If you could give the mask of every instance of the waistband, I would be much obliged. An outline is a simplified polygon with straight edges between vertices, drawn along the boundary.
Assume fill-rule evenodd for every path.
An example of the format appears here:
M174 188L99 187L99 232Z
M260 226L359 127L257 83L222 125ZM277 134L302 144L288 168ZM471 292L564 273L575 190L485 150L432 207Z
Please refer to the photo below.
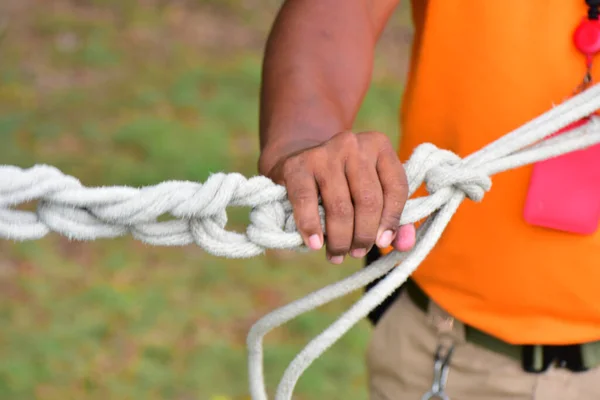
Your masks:
M467 342L480 346L494 352L503 354L521 363L525 371L535 373L542 373L551 365L556 365L570 370L574 372L582 372L600 365L600 341L568 345L517 345L506 342L469 325L464 324L464 335ZM427 294L410 278L404 286L409 297L418 308L427 313L431 302Z

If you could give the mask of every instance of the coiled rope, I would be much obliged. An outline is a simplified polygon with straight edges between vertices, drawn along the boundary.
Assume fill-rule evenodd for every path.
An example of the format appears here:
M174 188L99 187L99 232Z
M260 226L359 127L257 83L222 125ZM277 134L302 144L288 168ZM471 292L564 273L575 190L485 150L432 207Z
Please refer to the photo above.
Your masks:
M239 174L213 174L204 184L184 181L169 181L145 188L117 187L86 188L76 178L65 175L55 168L43 164L27 169L0 165L0 237L19 241L40 239L52 231L78 241L129 235L148 244L166 246L179 246L194 243L213 255L234 258L246 258L260 255L267 249L303 249L302 240L297 231L285 189L264 177L246 178ZM597 84L478 151L462 159L455 154L426 143L417 147L405 166L411 197L424 182L430 195L408 200L400 224L414 223L427 218L417 229L417 243L409 253L392 252L369 266L342 280L272 312L255 323L248 335L250 394L254 400L267 400L263 371L263 337L270 331L299 315L363 287L389 272L387 276L301 351L286 369L276 392L275 400L290 400L299 377L312 362L388 296L408 278L436 244L448 223L465 197L478 202L491 187L491 175L588 147L600 143L600 118L594 116L588 124L557 136L546 138L558 130L600 109L600 84ZM249 225L245 233L226 231L227 206L252 206ZM14 208L31 201L37 201L36 213L23 211ZM156 220L165 213L175 218L162 223Z

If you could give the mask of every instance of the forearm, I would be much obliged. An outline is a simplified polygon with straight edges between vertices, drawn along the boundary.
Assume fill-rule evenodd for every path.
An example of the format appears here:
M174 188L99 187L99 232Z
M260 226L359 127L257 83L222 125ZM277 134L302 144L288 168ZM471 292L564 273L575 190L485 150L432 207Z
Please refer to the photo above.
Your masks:
M280 156L322 143L337 133L351 128L371 80L374 52L377 40L397 2L396 0L292 0L285 3L276 20L268 40L265 53L261 91L260 134L262 155L259 166L260 173L267 173Z

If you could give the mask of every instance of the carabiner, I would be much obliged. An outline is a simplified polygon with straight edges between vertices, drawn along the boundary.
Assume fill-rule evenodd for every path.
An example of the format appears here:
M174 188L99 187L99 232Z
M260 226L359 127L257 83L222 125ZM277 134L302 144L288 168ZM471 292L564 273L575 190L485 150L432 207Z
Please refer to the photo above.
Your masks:
M434 376L433 383L430 390L422 396L421 400L451 400L445 392L445 387L448 379L448 375L450 364L450 360L454 350L454 345L450 346L444 354L443 354L445 346L439 344L436 350L434 361Z

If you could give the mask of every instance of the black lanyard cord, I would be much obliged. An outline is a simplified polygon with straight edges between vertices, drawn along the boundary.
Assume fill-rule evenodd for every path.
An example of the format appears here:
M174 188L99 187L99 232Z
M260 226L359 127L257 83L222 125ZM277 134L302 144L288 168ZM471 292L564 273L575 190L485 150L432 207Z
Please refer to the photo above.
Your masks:
M586 3L588 7L588 19L591 20L598 20L600 15L600 0L585 0Z

